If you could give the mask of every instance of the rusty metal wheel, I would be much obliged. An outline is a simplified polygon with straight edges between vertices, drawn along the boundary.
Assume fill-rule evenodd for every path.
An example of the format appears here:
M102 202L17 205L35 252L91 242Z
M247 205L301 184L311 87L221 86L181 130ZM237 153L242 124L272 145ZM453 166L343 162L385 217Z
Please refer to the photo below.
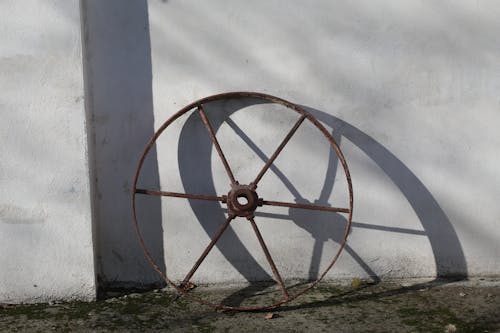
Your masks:
M218 309L241 311L250 311L274 308L291 301L295 299L318 284L336 262L346 243L352 221L353 205L353 195L352 184L348 167L343 154L332 136L324 126L313 116L298 106L280 98L265 94L253 92L230 92L202 98L188 105L180 110L172 116L156 131L147 144L139 160L134 176L131 197L132 212L134 226L141 246L148 260L165 281L180 293L191 299ZM227 218L220 226L213 238L180 283L176 283L163 272L153 258L142 237L137 220L136 205L136 198L137 194L142 195L164 196L200 200L216 201L227 206ZM338 250L324 271L319 274L317 279L309 283L297 292L290 294L280 274L257 225L255 221L255 212L262 206L276 206L307 210L311 210L347 214L347 223ZM282 294L282 299L271 304L248 307L233 306L212 303L189 293L192 277L232 221L237 218L244 218L249 221L274 275L274 279L279 286ZM201 194L170 192L154 189L137 188L138 179L146 157L160 135L175 121L181 116L194 109L198 112L200 117L218 154L230 181L230 186L227 194L218 196ZM314 125L326 138L342 165L348 186L349 206L340 208L321 205L274 201L259 197L257 188L260 181L297 130L306 119ZM262 100L267 103L276 103L296 112L301 116L296 122L252 182L248 184L240 184L235 177L227 160L219 144L208 116L203 106L207 103L222 100L241 99L252 98Z

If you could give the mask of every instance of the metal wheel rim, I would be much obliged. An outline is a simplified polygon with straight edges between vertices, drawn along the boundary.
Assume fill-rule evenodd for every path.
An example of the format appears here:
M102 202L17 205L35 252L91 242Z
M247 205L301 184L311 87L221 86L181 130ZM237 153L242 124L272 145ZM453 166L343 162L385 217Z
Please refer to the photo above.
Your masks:
M133 224L141 247L147 259L163 279L167 283L180 293L189 299L217 309L236 311L254 311L275 308L294 300L316 286L331 269L338 259L346 244L348 235L351 227L353 211L353 192L352 183L348 166L344 156L339 146L332 136L320 122L312 115L295 104L274 96L262 93L252 92L228 92L214 95L203 98L193 102L178 111L163 123L161 127L156 131L147 143L138 162L133 179L131 194L131 201ZM232 306L221 304L216 304L190 294L188 290L179 286L166 275L160 268L153 258L146 245L142 237L137 219L136 208L136 194L144 192L138 192L137 183L144 160L160 135L175 121L181 116L195 108L200 107L206 103L222 100L239 99L244 98L255 98L282 105L298 113L311 122L325 137L329 142L331 147L335 152L343 168L348 187L349 197L349 206L347 222L343 238L339 244L339 248L326 268L318 277L317 279L309 283L309 285L283 300L267 305L248 307Z

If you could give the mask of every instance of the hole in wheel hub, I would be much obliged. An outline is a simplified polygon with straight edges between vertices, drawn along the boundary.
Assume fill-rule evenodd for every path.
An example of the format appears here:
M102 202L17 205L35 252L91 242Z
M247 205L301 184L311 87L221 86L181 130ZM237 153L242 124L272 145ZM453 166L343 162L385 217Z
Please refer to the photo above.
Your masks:
M248 202L249 202L247 197L243 195L241 195L237 197L237 200L239 204L244 206L248 204Z

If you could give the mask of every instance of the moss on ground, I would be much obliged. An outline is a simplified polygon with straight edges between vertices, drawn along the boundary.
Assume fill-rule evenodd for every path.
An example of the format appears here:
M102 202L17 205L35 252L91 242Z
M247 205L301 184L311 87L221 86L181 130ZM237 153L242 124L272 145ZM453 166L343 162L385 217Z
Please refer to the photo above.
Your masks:
M278 315L273 319L265 319L265 311L245 313L215 311L169 292L156 292L136 293L89 303L77 302L49 305L45 304L21 305L0 310L0 331L35 331L43 332L50 330L65 332L103 331L129 331L133 332L156 331L218 332L231 331L251 332L256 331L307 331L311 330L329 332L333 328L340 332L444 332L447 325L454 325L457 332L493 332L500 329L500 286L466 288L462 286L421 286L410 288L382 284L351 287L343 287L332 285L322 285L304 296L274 311ZM255 305L263 301L269 301L278 295L274 292L259 292L259 298L246 291L243 296L235 290L225 295L234 296L231 300L244 301L237 297L251 297L246 304ZM221 295L218 290L210 290L206 292L199 290L198 294L213 301Z

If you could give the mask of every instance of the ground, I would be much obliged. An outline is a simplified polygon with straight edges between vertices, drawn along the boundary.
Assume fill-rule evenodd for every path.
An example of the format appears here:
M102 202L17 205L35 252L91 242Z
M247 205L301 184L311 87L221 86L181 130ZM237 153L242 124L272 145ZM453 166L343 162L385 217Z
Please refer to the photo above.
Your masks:
M458 282L438 281L412 283L383 283L373 284L356 281L349 285L324 283L292 302L277 309L257 312L236 312L215 310L177 295L169 288L144 292L127 293L109 292L105 298L97 302L85 303L80 302L27 305L0 305L0 332L45 332L49 331L86 332L106 332L110 331L129 332L256 332L471 332L500 332L500 282L491 280L478 279ZM276 286L255 285L249 288L227 288L223 289L198 287L191 292L208 300L214 300L223 295L225 304L252 306L282 296Z

